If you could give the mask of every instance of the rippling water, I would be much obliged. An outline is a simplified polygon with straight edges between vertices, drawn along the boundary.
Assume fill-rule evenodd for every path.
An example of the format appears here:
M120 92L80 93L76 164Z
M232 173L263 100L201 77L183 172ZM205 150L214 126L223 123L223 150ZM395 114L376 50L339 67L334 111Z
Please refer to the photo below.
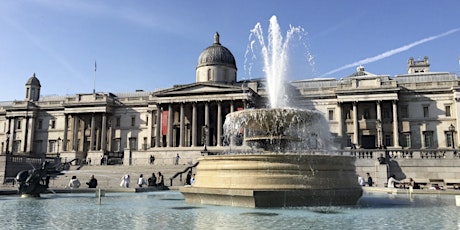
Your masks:
M349 207L323 207L277 208L257 209L189 204L185 203L181 194L175 191L128 194L109 194L102 198L102 204L98 205L98 200L94 194L63 194L45 195L40 198L22 198L11 196L0 196L0 220L3 224L2 229L340 229L460 229L460 207L455 206L455 196L439 195L417 195L411 199L407 195L367 194L359 201L358 205Z

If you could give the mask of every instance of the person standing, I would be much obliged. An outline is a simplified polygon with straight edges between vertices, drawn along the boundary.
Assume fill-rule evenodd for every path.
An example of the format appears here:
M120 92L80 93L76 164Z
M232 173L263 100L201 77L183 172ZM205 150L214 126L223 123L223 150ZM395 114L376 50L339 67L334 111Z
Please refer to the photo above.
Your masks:
M363 177L358 175L358 181L359 185L364 186L365 186L365 182Z
M178 165L179 163L179 161L180 157L178 152L175 159L175 165Z
M190 181L190 185L193 185L195 181L195 174L193 174Z
M367 183L369 187L372 187L373 185L373 178L371 177L369 172L365 173L367 174Z
M192 171L190 170L187 175L186 178L185 186L186 185L191 185Z
M121 187L129 188L130 180L130 178L129 174L127 174L123 176L120 184Z
M88 186L88 188L96 188L97 186L97 179L95 179L94 175L91 175L90 178L91 179L87 182L86 183Z
M143 174L140 174L138 181L138 186L141 187L144 185L148 185L147 184L144 178L143 179Z
M81 184L79 180L78 180L76 176L72 176L72 177L68 185L68 187L72 188L70 189L75 189L79 188Z

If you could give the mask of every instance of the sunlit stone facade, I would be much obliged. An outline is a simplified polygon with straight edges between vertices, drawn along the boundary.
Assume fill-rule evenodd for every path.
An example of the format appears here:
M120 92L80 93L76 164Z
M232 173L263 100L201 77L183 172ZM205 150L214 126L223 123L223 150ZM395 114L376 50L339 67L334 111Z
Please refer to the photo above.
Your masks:
M46 92L46 85L42 86L35 74L26 81L25 98L0 103L0 145L1 154L48 156L60 155L65 162L76 158L80 161L85 160L94 164L114 163L133 164L148 164L149 157L154 155L158 164L172 164L175 156L179 153L183 161L189 163L194 162L204 149L216 152L223 151L230 148L224 138L222 129L226 114L237 110L267 106L264 80L237 82L237 71L235 59L229 50L220 44L219 36L216 32L213 44L204 50L198 60L195 83L179 85L164 90L121 93L100 92L79 94L67 96L40 96L40 92ZM458 132L458 102L460 98L459 78L454 74L445 72L429 72L428 57L421 61L415 61L411 58L408 62L408 74L393 76L371 74L359 66L354 74L338 79L312 79L290 82L299 107L321 111L328 120L334 146L339 149L353 148L424 149L455 148L460 142Z

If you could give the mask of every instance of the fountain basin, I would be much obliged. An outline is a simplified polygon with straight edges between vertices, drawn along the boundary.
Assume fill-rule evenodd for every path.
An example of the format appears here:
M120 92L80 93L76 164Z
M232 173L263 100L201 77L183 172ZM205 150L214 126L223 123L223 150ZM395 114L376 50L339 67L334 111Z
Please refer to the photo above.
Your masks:
M180 192L184 195L186 203L194 203L248 207L279 207L304 206L355 205L362 194L362 189L358 184L353 157L344 156L318 155L290 153L283 154L235 155L208 156L199 159L194 186L180 188Z

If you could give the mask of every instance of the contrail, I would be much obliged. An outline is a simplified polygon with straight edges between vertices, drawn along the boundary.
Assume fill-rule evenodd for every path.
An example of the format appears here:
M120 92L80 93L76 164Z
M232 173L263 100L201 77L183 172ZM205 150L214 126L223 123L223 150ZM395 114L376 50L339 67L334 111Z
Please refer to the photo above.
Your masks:
M340 71L349 68L374 62L391 56L400 53L418 45L437 39L451 34L460 31L460 28L456 28L443 33L438 35L428 37L412 43L395 49L390 50L378 55L360 60L350 64L345 65L341 67L328 72L322 75L321 77L329 75Z

